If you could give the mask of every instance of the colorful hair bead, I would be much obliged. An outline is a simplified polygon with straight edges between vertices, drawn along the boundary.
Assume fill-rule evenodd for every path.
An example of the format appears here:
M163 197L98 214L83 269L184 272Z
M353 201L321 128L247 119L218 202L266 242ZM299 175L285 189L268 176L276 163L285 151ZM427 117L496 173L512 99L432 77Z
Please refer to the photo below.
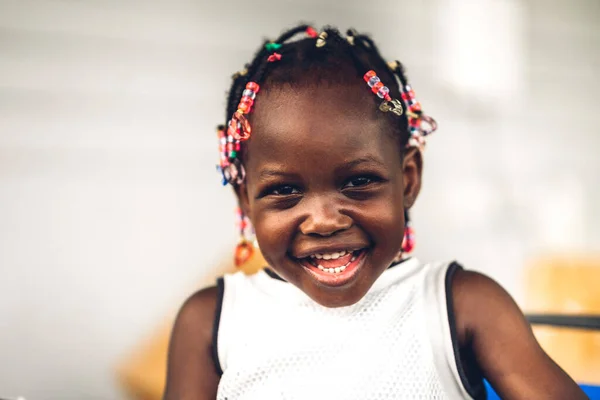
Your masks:
M270 52L272 52L278 50L282 47L282 44L273 42L269 42L265 44L265 49Z
M401 103L399 100L391 98L389 88L382 83L380 79L374 71L370 69L363 77L364 81L368 84L374 94L376 94L380 98L385 100L380 104L379 109L384 112L390 111L399 116L403 114L403 108Z
M389 94L389 88L384 85L374 71L370 70L362 77L371 89L374 94L386 101L391 102L392 100Z
M247 238L254 234L251 222L241 209L239 206L236 210L237 224L240 234L240 239L236 248L234 256L234 261L236 266L239 267L249 260L252 256L254 252L253 242Z
M402 252L407 254L412 252L414 248L415 243L414 238L414 232L412 228L408 222L407 223L405 227L404 235L402 243Z
M410 131L411 137L410 135L408 146L423 148L425 144L425 136L426 136L434 132L437 128L437 124L435 120L422 112L421 104L417 100L414 92L412 88L408 83L403 88L402 93L402 97L407 107L407 113Z
M251 112L252 107L257 94L260 88L258 84L254 82L248 82L245 89L242 94L242 97L235 112L229 122L227 133L235 139L243 141L249 139L251 135L251 127L245 115Z
M314 28L309 26L306 30L307 35L312 38L316 38L318 37L318 33L317 32Z
M266 59L270 62L275 62L281 60L282 56L282 55L276 52L273 53Z
M243 70L237 72L232 75L232 79L238 79L239 77L247 75L248 71L247 69L243 69Z
M357 36L358 35L356 31L354 29L350 29L347 31L346 38L347 42L352 46L356 45L355 44L355 36Z
M325 32L321 32L318 37L316 43L316 47L319 48L324 47L326 43L326 38L327 40L328 36L327 32L323 31Z

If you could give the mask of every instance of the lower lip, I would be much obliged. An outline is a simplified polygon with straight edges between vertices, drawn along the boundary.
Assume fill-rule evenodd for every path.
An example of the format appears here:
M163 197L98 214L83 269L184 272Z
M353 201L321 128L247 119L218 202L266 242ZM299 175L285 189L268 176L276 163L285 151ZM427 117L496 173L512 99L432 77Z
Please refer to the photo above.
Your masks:
M324 285L334 287L342 286L350 282L357 274L360 269L364 264L367 252L366 249L361 251L361 252L356 259L348 264L344 271L337 273L333 273L325 272L306 262L301 263L302 267L315 279L321 284Z

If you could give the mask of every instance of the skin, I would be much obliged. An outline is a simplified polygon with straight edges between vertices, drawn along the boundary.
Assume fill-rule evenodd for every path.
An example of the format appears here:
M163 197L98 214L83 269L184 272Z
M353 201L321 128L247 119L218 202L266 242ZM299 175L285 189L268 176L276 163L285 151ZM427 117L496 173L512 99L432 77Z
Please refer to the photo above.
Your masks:
M262 90L252 115L253 136L247 143L246 165L247 182L236 189L240 203L253 223L261 250L269 264L280 276L301 289L316 302L328 307L338 307L357 303L400 251L404 222L403 210L413 205L420 189L422 165L420 153L414 149L401 156L397 139L391 134L386 119L374 111L373 99L366 96L363 86ZM496 282L481 274L460 270L455 274L452 286L453 304L461 356L471 353L475 356L462 363L466 371L480 370L503 399L586 399L575 382L545 354L536 341L529 325L512 299ZM211 355L211 337L216 301L216 288L208 288L195 294L183 305L174 326L169 353L166 400L215 399L219 380ZM299 259L325 249L366 248L365 262L354 279L341 287L323 286L299 264Z

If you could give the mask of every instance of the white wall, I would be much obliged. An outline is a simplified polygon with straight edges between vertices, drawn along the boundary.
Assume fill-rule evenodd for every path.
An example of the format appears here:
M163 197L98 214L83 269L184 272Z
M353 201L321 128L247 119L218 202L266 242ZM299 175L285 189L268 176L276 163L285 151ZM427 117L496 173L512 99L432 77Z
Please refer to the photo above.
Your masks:
M234 203L228 189L220 187L214 168L216 152L215 126L223 120L224 95L231 74L249 60L260 40L302 20L350 26L373 33L385 54L404 61L421 101L442 126L428 147L424 189L414 214L420 258L455 258L498 279L520 300L520 276L525 259L545 249L599 249L600 217L598 107L600 47L600 7L595 0L486 1L482 10L502 14L511 30L492 25L486 32L490 49L475 40L470 52L468 36L452 35L446 26L470 3L446 0L365 2L238 0L233 2L112 0L0 0L0 331L0 397L23 395L29 399L120 399L112 369L131 347L180 304L209 267L229 254L235 239L232 210ZM520 85L492 95L450 73L450 66L480 63L500 77L504 70L482 58L502 56ZM454 45L465 51L460 60L452 58ZM491 82L484 72L481 82Z

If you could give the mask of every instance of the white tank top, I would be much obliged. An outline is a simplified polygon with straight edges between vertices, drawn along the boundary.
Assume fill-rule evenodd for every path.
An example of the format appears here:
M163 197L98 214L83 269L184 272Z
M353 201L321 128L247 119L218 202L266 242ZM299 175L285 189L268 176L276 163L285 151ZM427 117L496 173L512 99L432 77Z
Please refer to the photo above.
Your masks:
M217 400L256 399L284 399L288 400L337 399L377 400L384 399L463 399L486 398L482 381L470 386L458 361L458 349L449 288L451 273L460 266L454 263L421 264L414 257L388 269L380 276L366 295L357 303L347 307L329 308L319 305L296 287L263 271L251 276L240 273L225 276L219 285L223 300L218 304L214 333L213 353L220 376Z

